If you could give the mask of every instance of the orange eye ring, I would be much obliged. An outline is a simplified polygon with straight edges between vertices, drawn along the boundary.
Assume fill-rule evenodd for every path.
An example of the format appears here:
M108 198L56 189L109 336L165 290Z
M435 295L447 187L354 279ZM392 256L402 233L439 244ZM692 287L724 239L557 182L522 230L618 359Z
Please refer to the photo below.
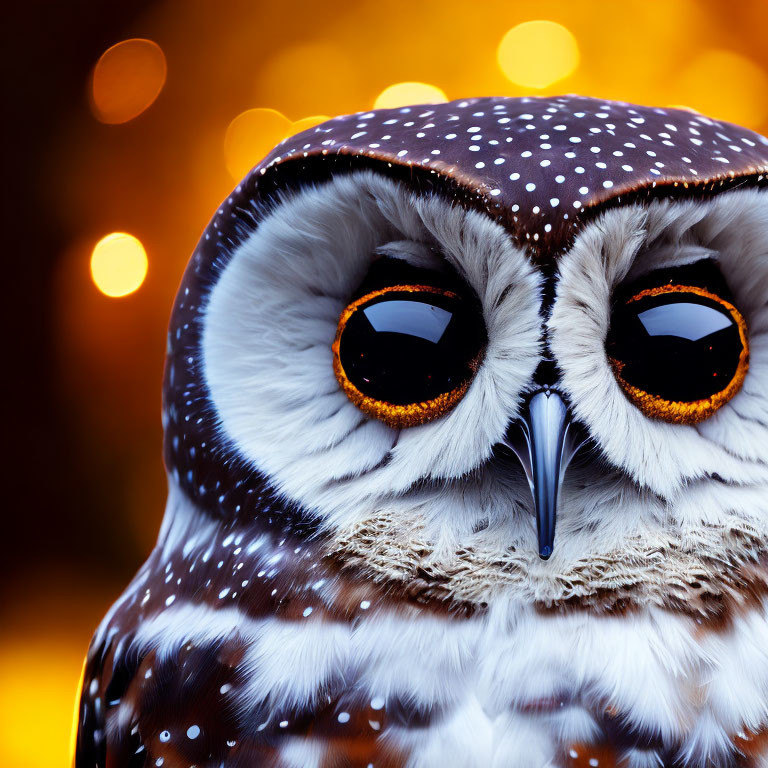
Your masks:
M749 366L749 348L746 322L737 308L731 303L706 289L696 286L672 284L646 289L628 299L626 305L647 297L671 293L691 293L708 299L719 304L730 314L737 326L742 346L736 370L728 384L721 390L706 398L692 401L674 401L652 394L632 385L623 378L622 373L625 364L612 357L608 358L618 383L625 394L646 416L680 424L695 424L707 419L739 392L744 382Z
M465 394L469 387L471 379L464 381L458 386L431 399L407 404L397 404L371 397L360 391L350 379L341 363L340 348L341 337L349 320L359 308L377 297L390 293L431 293L451 299L460 299L459 295L451 291L428 285L412 284L414 285L394 285L372 291L350 303L343 311L340 317L335 338L332 347L334 372L339 385L353 404L366 414L382 421L393 428L399 429L419 425L443 416L455 407ZM470 363L474 371L479 364L479 357Z

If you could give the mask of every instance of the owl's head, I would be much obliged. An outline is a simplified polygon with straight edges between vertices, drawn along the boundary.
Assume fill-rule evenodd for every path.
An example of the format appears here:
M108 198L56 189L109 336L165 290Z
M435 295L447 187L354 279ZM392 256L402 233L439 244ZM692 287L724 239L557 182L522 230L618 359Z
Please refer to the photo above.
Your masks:
M464 602L483 601L497 587L519 595L578 597L597 583L653 586L637 572L656 567L688 579L703 563L750 557L768 531L764 500L768 484L768 279L768 140L744 129L680 110L654 109L571 96L558 98L487 98L363 113L334 119L284 141L232 192L207 229L182 281L171 324L165 386L166 459L174 503L218 526L236 520L283 535L307 536L322 544L322 554L388 581Z

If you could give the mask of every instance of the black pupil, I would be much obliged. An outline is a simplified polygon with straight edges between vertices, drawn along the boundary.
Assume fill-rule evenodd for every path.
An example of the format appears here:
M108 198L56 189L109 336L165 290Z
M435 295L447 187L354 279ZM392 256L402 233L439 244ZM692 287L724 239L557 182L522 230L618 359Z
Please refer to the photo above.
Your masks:
M690 402L707 398L723 390L735 376L743 346L736 321L728 310L717 302L691 292L679 291L644 297L619 306L614 310L607 345L608 355L623 365L619 374L627 383L644 391L671 401Z
M431 400L460 386L472 377L474 365L485 342L484 326L475 307L468 300L424 291L391 291L376 297L358 307L348 319L340 337L339 358L349 381L364 395L396 405L404 405Z

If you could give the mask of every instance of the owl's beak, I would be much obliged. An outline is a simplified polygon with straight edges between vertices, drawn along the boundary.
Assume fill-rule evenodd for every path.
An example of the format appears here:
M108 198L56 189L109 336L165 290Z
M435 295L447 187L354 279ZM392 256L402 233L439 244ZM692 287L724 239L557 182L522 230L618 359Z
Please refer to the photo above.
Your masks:
M567 404L557 391L546 388L533 393L520 419L508 433L504 442L518 457L525 470L533 497L537 521L539 554L542 559L548 559L553 552L556 524L558 497L563 476L570 460L580 445L573 439L572 418Z

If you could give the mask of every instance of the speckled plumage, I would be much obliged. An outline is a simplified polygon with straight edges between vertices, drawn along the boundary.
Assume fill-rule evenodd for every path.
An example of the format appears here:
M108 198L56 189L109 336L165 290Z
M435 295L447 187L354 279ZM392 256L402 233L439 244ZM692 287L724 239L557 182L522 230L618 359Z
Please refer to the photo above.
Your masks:
M608 264L622 281L638 253L690 249L726 253L722 232L739 232L748 246L760 241L764 220L740 212L760 208L768 170L768 139L694 113L567 96L537 99L486 98L341 116L284 141L253 169L218 211L193 255L180 287L169 329L163 412L170 499L157 547L101 625L89 651L80 706L77 768L137 766L486 766L764 766L768 707L768 656L759 650L768 633L763 603L768 582L767 458L756 448L727 464L716 488L702 484L718 473L705 463L683 469L682 455L699 457L693 439L724 443L714 421L679 445L672 435L667 458L682 469L654 475L652 449L634 463L606 440L588 399L567 388L580 421L592 432L593 451L574 468L561 530L562 552L545 564L535 559L524 476L518 468L507 489L494 448L528 383L509 393L501 416L474 440L488 444L470 459L457 448L450 467L392 490L383 471L409 448L408 435L391 435L351 412L349 433L363 429L387 447L354 470L335 466L348 433L294 449L289 439L272 474L260 443L236 438L262 426L234 424L245 405L224 403L232 395L210 349L232 323L232 339L249 338L266 318L242 320L250 311L223 277L234 264L257 265L259 237L273 238L276 265L323 214L323 195L337 195L351 224L356 206L381 218L372 235L360 224L360 236L439 243L498 314L507 347L518 339L521 379L530 380L543 347L538 326L552 318L544 336L569 383L587 343L563 336L578 311L600 326L591 277ZM318 329L306 369L327 364L307 398L331 418L348 406L333 377L329 342ZM762 439L763 422L748 385L734 401L745 418L737 433L747 446ZM323 320L331 329L349 294L321 287ZM753 310L753 379L761 374L762 321ZM286 357L280 380L288 387L303 374ZM750 663L752 682L726 664L722 655ZM369 477L379 495L373 502L355 487ZM317 236L317 249L329 251L336 231ZM636 444L660 445L652 424ZM256 399L275 391L251 377ZM477 266L480 242L498 249ZM306 319L285 316L283 333L289 332ZM513 664L530 656L530 677ZM316 473L303 484L292 467ZM280 288L279 268L264 277ZM762 290L766 277L754 273L754 290ZM364 269L349 259L337 271ZM505 307L511 284L521 293ZM438 423L415 429L437 435ZM600 523L586 517L600 507ZM466 418L466 409L442 420Z

